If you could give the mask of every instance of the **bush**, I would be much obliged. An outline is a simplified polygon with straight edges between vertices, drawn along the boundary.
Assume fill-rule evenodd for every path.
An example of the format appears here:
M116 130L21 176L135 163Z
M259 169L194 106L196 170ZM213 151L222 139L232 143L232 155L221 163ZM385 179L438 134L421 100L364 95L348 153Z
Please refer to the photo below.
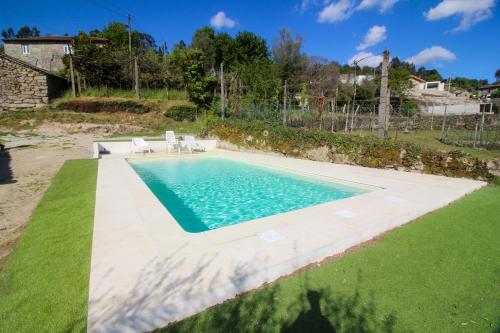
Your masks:
M224 140L241 147L282 153L286 156L300 157L325 161L346 163L375 168L386 168L402 170L414 170L427 173L458 177L464 177L487 180L492 178L484 161L469 156L458 152L448 152L424 151L419 145L404 143L397 143L388 139L384 140L372 137L349 136L325 131L300 128L292 128L260 121L244 121L236 119L229 119L224 121L216 120L208 123L208 132L222 140ZM319 148L328 150L327 156L316 157L313 152Z
M151 107L139 102L132 100L110 99L100 99L96 100L92 99L75 99L61 102L58 106L61 109L71 110L77 112L89 113L104 112L125 112L141 114L146 113L151 111Z
M402 104L402 109L404 110L403 114L406 116L410 117L414 116L417 112L417 105L415 101L411 100L405 100Z
M166 117L171 118L177 121L185 121L183 120L193 121L196 119L196 115L197 111L195 106L189 105L177 105L170 107L164 114Z

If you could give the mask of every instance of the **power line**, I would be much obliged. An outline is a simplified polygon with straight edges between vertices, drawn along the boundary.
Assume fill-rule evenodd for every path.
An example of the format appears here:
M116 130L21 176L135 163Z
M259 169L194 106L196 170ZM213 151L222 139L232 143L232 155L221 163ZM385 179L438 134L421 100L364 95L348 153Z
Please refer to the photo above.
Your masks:
M122 12L112 8L107 5L105 5L95 0L86 0L89 2L101 8L109 11L112 12L117 15L122 16L126 16L128 15Z

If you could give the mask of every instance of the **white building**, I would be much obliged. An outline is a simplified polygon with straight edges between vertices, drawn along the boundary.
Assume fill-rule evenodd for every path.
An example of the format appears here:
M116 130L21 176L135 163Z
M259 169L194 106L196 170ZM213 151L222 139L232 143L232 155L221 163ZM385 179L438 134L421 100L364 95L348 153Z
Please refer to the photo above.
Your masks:
M437 81L431 81L427 82L427 81L423 79L413 75L411 75L409 80L413 83L415 91L416 90L420 90L441 91L445 91L445 85L443 82Z

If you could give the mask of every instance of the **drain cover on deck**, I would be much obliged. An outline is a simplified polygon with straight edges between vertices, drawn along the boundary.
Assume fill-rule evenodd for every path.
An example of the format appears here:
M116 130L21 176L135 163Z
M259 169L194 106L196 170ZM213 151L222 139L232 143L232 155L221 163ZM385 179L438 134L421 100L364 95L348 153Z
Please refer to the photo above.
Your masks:
M285 238L286 237L282 234L276 231L271 229L272 230L267 230L263 232L257 234L259 237L267 242L271 243Z
M341 217L347 218L351 218L355 216L356 214L349 210L344 210L346 209L338 211L337 210L336 215L337 215Z

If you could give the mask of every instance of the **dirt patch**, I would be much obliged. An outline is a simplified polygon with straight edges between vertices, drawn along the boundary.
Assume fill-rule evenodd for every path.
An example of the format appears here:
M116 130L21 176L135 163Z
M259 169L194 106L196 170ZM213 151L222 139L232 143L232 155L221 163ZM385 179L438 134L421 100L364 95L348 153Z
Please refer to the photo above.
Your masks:
M117 128L113 125L75 124L46 123L38 128L31 130L13 132L2 128L2 131L10 133L2 136L6 149L0 158L0 269L6 261L15 244L25 227L34 209L49 186L52 178L67 159L88 158L92 156L92 143L94 139L99 139Z

